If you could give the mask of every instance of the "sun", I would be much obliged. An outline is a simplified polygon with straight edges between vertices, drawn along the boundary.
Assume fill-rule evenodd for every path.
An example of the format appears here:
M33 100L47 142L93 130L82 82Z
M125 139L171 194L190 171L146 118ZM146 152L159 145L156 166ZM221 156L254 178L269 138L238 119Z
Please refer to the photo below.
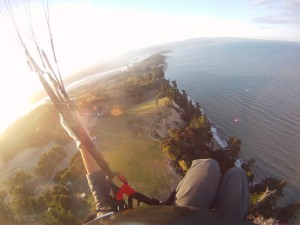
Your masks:
M36 75L30 72L26 66L23 67L21 62L17 63L16 59L16 65L10 65L2 66L1 71L3 75L0 76L0 101L1 105L0 116L0 132L2 132L6 127L12 123L19 117L26 112L27 112L34 106L34 102L31 101L31 97L36 91L40 90L41 86ZM5 66L7 68L4 70Z

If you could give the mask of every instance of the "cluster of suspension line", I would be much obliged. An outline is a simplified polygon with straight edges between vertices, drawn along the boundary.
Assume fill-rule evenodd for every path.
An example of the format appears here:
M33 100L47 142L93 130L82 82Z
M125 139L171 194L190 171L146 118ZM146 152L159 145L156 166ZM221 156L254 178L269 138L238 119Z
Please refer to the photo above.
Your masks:
M49 35L49 39L51 50L51 60L48 55L40 46L33 28L29 0L27 2L23 1L28 21L30 33L30 39L34 44L36 50L30 51L23 39L23 37L20 31L17 23L9 0L4 0L7 12L16 32L18 41L20 45L24 50L27 62L30 68L38 77L46 92L58 111L85 148L94 158L99 166L107 176L107 180L111 186L120 210L133 207L132 199L136 199L138 202L142 202L149 205L157 205L161 203L157 200L146 196L134 190L128 183L125 177L124 177L118 173L113 172L102 156L96 149L93 143L78 119L76 111L76 106L69 97L65 89L58 64L50 23L48 0L46 3L42 0L44 13ZM112 180L116 175L122 184L121 187L117 186ZM128 202L126 203L123 197L123 193L128 196ZM53 67L51 61L55 63L55 67ZM33 57L34 53L38 57Z

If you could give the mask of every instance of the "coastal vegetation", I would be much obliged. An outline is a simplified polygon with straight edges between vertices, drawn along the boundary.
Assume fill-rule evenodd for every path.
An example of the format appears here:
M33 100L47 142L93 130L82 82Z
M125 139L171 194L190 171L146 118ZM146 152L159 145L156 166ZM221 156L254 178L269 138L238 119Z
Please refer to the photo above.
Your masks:
M52 173L52 169L66 156L66 153L62 146L54 146L46 152L42 154L39 158L39 160L35 169L35 175L44 177L45 178L50 178Z
M211 123L202 111L199 102L194 103L188 96L185 90L179 90L176 81L165 80L164 71L166 67L164 55L154 55L116 74L73 88L69 93L72 99L77 105L84 122L90 131L97 148L115 171L119 171L127 177L133 187L144 194L158 198L163 200L175 187L179 180L188 170L193 160L201 158L213 158L219 162L222 174L235 165L240 156L242 142L237 137L233 136L228 139L226 148L221 148L214 139L211 130ZM80 224L86 214L95 207L90 191L85 178L84 166L79 152L74 154L64 168L55 170L56 166L64 160L67 152L63 146L72 141L61 126L57 112L52 104L48 102L35 109L27 115L17 121L1 136L1 158L4 162L13 159L19 153L27 148L47 145L50 141L56 144L40 155L37 165L32 170L20 169L11 174L5 181L5 185L0 193L0 222L4 224L22 224L32 221L42 224ZM287 182L270 177L258 182L253 172L254 158L243 162L241 166L247 174L251 196L247 219L253 221L259 218L266 219L273 218L282 223L286 223L292 220L300 208L300 204L296 202L281 207L276 203L284 194L283 190Z
M201 158L212 158L218 161L223 175L229 169L235 165L236 161L240 159L241 147L241 140L234 136L228 138L226 149L215 145L211 131L211 125L205 115L201 112L199 103L194 104L188 97L183 89L179 92L175 80L164 85L161 90L160 96L167 96L167 103L170 107L174 107L174 104L180 106L179 109L175 107L181 114L183 119L187 124L183 127L169 130L167 136L162 139L162 145L163 151L171 164L179 174L184 175L188 170L193 160ZM295 219L300 208L300 203L295 201L285 206L280 206L277 204L279 199L284 196L283 190L287 183L286 182L272 177L268 177L260 181L253 175L254 158L244 162L241 166L245 171L248 178L250 195L250 201L249 208L246 218L251 221L257 221L257 217L261 220L275 219L279 223L285 224Z

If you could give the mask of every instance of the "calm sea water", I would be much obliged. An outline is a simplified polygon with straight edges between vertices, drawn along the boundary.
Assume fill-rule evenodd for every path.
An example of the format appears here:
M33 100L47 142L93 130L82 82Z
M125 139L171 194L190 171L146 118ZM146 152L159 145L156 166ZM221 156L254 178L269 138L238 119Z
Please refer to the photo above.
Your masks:
M285 192L286 196L282 202L300 200L300 43L248 40L224 41L220 40L209 44L195 43L182 47L174 48L172 53L168 54L167 61L169 65L166 74L167 79L176 80L179 88L186 90L193 100L198 101L206 114L215 125L221 137L227 138L233 134L242 140L242 157L246 159L252 158L256 159L255 173L260 178L271 176L288 181L288 186Z

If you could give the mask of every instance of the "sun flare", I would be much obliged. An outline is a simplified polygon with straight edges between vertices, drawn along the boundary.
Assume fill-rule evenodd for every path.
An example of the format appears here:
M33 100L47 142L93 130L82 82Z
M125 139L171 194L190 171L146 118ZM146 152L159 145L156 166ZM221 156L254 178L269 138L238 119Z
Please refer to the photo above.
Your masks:
M31 101L31 97L35 91L39 90L41 86L36 75L28 71L30 70L23 68L19 63L19 67L14 67L14 65L7 65L7 70L2 69L3 73L0 77L1 88L0 89L0 100L1 104L0 119L0 132L2 131L17 118L33 107L34 103ZM15 74L15 77L10 75ZM19 76L20 73L23 76Z

